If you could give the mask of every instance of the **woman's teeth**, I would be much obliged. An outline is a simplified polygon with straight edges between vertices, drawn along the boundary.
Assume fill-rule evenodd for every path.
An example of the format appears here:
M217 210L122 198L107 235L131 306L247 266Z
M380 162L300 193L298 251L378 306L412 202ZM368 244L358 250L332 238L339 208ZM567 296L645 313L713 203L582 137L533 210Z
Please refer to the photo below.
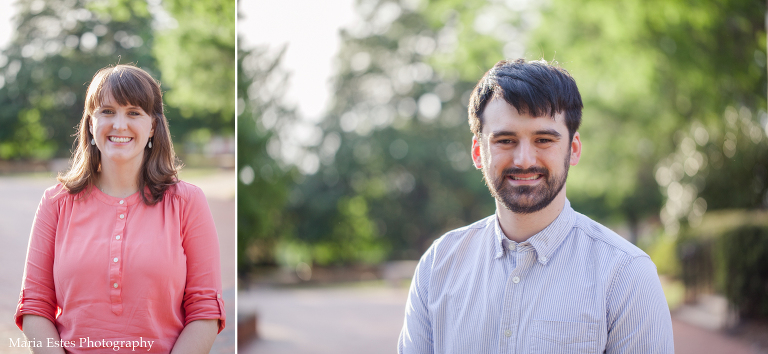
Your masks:
M109 137L109 139L111 142L120 143L126 143L132 140L132 138L128 137L112 137L113 136Z

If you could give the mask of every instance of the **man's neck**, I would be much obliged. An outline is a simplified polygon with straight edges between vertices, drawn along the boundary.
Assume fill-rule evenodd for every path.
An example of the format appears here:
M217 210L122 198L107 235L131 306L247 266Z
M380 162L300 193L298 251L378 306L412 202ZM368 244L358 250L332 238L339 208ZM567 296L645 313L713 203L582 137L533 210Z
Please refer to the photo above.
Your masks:
M498 217L501 228L506 237L515 242L523 242L548 226L558 217L564 207L566 198L565 187L559 193L555 198L548 206L536 212L528 214L523 214L515 213L509 210L497 201L496 204Z

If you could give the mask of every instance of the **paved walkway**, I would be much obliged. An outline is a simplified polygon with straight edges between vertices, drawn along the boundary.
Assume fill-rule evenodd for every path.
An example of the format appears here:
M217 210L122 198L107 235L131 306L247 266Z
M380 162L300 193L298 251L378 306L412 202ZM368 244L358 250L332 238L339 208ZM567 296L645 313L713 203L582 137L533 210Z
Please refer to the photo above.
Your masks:
M403 319L404 306L407 296L407 289L379 286L377 287L356 287L314 288L287 290L283 289L262 289L240 293L238 297L238 306L241 313L258 313L261 339L239 350L239 354L360 354L392 354L396 352L396 345Z
M29 354L28 350L21 348L10 348L10 340L23 339L23 333L13 324L13 317L18 299L23 273L29 234L36 209L44 190L56 183L53 177L44 177L0 176L0 246L0 312L0 353L17 354ZM196 173L190 170L188 178L183 172L181 178L201 187L206 194L215 222L220 241L222 274L225 304L228 317L227 327L218 336L211 353L222 354L235 352L235 334L236 330L235 309L236 250L235 213L235 172Z
M286 289L257 289L239 293L238 302L241 313L258 313L261 338L240 349L239 354L392 354L396 352L396 344L402 324L405 304L407 297L407 289L379 285L366 287L345 287ZM737 340L719 333L698 328L673 318L676 354L760 354L760 352Z

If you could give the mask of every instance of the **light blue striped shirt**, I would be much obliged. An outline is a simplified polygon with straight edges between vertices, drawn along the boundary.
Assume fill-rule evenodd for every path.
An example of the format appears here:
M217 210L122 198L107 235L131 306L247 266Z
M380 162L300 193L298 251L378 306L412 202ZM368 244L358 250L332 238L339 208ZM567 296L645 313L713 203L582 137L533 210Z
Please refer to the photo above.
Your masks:
M566 199L563 211L549 226L524 242L518 243L505 238L495 215L447 233L434 242L421 259L414 275L406 307L404 324L398 343L398 353L447 353L468 354L503 353L674 353L670 314L655 267L648 255L609 229L574 211Z

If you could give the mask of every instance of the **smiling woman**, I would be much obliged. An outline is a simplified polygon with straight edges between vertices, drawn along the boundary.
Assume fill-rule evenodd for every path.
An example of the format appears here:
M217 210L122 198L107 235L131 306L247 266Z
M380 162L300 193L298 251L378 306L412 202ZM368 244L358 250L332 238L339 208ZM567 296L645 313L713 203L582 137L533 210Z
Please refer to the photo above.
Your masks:
M43 340L44 348L34 348L36 353L71 353L103 352L104 348L137 347L152 353L208 353L217 334L225 325L217 233L205 197L198 187L178 180L177 172L179 168L163 111L162 95L159 84L143 70L127 64L101 69L94 77L88 90L71 169L59 177L60 184L48 189L40 202L30 237L25 273L15 322L30 340Z
M103 177L133 176L124 172L139 171L141 178L128 180L128 191L144 190L145 185L149 190L149 195L141 194L142 199L149 204L153 204L160 200L167 187L175 183L178 166L163 109L162 95L159 84L144 71L136 67L123 65L101 69L94 77L87 92L84 114L79 126L79 137L75 154L73 168L59 179L71 193L80 192L90 185L96 185L103 189L104 182L98 178L99 169L105 169L109 175ZM135 182L137 186L132 186L130 182ZM118 190L118 194L127 192Z

